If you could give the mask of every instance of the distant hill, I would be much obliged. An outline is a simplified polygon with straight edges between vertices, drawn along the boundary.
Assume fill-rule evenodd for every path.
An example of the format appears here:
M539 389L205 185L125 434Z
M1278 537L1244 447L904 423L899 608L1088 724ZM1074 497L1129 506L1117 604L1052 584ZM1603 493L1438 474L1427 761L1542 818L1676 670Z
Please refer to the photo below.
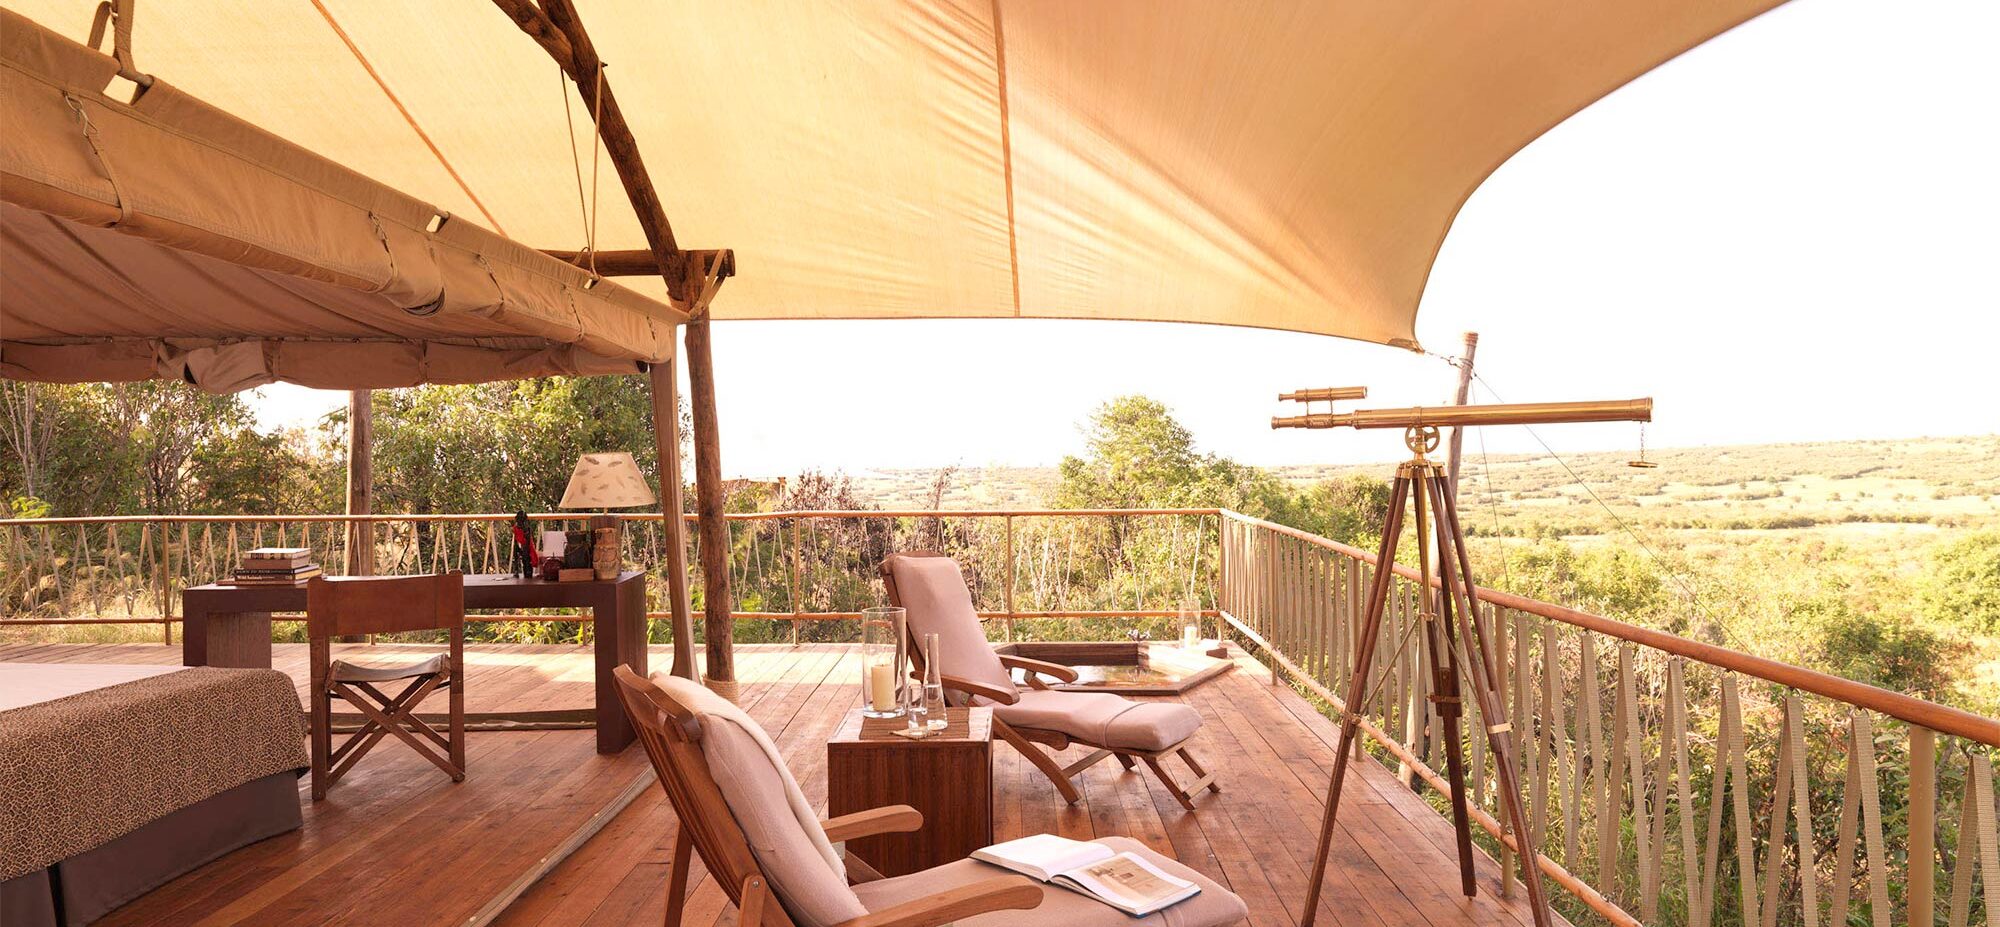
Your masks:
M1524 536L1598 535L1617 530L1617 521L1654 530L1749 531L1830 528L1853 534L2000 526L2000 435L1891 440L1658 449L1647 453L1657 469L1627 467L1631 453L1579 454L1561 461L1546 455L1466 456L1461 479L1462 517L1470 533ZM945 508L1039 507L1058 480L1055 467L1036 468L965 468L954 473L942 502ZM936 469L878 469L850 474L858 497L883 508L927 508ZM1268 468L1284 480L1300 484L1355 475L1384 479L1390 467L1378 463L1362 465L1294 465Z

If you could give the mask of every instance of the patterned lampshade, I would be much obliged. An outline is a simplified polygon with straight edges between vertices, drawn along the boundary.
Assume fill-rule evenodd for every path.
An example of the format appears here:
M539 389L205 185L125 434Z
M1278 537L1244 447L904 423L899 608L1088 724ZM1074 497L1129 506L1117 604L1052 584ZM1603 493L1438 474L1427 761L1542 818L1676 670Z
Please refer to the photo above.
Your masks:
M629 452L607 452L581 455L558 507L565 509L611 509L653 504L657 499Z

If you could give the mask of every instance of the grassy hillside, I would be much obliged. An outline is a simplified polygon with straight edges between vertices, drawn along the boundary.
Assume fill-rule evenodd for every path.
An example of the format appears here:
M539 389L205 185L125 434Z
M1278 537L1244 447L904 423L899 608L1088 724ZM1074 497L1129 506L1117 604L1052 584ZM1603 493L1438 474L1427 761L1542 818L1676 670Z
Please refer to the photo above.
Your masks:
M1669 449L1648 452L1657 469L1628 468L1629 453L1583 454L1560 461L1546 455L1468 456L1463 465L1461 502L1468 532L1519 537L1585 537L1616 531L1619 519L1638 530L1755 532L1824 529L1828 535L1864 538L1965 528L2000 527L2000 435L1966 437ZM946 508L1039 506L1057 480L1056 469L1046 468L965 468L954 473L942 501ZM856 496L887 509L929 506L935 469L879 469L852 474ZM1269 468L1283 480L1300 484L1353 475L1386 478L1390 465L1375 463L1359 465L1300 465ZM1593 504L1592 493L1612 510Z

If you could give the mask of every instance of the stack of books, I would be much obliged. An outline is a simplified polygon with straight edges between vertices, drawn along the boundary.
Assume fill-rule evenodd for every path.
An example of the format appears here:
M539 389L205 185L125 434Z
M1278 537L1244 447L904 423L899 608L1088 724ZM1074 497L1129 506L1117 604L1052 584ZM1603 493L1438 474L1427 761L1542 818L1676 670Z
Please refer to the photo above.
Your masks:
M239 586L258 585L298 585L321 573L321 568L310 560L311 551L307 548L290 548L264 547L246 551L232 577L225 583Z

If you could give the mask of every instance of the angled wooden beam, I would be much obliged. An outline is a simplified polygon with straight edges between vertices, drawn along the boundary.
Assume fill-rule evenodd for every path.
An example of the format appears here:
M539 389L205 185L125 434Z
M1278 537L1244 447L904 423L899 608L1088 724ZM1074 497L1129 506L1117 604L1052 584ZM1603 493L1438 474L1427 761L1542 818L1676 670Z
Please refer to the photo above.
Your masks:
M587 252L556 249L543 249L544 254L580 268L594 268L599 275L607 277L630 276L658 276L660 272L652 252L645 250L601 250L596 253L594 266ZM728 249L710 250L697 249L682 252L693 274L704 277L709 268L719 261L718 278L726 278L735 276L735 260L733 251Z
M708 662L705 675L711 688L732 699L736 693L732 648L732 600L728 565L729 545L719 461L719 438L706 300L714 294L701 292L710 275L679 248L662 204L592 42L570 0L543 0L538 6L528 0L495 0L496 5L552 56L573 81L586 108L595 117L599 136L620 178L646 238L656 269L666 283L671 303L691 315L685 331L695 443L698 531L701 542ZM664 510L671 541L680 543L678 513ZM691 629L676 621L676 638L691 640Z
M576 72L573 53L567 38L531 0L493 0L496 4L526 33L545 49L565 72L574 79Z
M586 111L595 114L599 135L627 193L673 302L685 309L695 296L687 262L679 247L661 201L645 167L641 153L608 80L600 75L602 63L570 0L543 0L540 10L544 20L566 37L572 58L565 70L570 74ZM503 10L524 0L496 0ZM522 26L532 38L542 21L536 21L533 28Z

